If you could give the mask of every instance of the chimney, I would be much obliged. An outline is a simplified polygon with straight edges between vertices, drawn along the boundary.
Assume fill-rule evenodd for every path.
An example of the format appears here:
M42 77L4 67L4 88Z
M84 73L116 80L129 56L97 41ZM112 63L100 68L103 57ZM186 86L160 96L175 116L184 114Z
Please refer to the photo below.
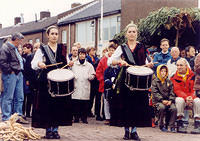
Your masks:
M20 23L21 23L21 17L15 17L14 20L14 25L16 25Z
M2 24L0 22L0 29L2 29Z
M71 6L71 8L74 8L81 5L81 3L72 3Z
M40 14L40 20L44 19L42 18L50 17L50 12L48 11L41 11Z

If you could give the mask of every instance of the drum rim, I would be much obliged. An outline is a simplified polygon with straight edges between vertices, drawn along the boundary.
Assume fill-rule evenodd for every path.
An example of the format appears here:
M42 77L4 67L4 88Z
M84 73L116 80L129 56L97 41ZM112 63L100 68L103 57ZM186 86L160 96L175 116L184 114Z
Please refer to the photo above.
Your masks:
M69 81L73 79L75 78L73 77L75 77L73 72L71 70L67 69L56 69L49 71L47 74L47 79L51 81L58 82L62 82ZM72 73L72 76L66 79L62 80L54 79L50 78L51 73L55 71L57 71L60 70L65 71L69 73L70 71L70 76Z
M126 72L128 72L130 74L140 76L146 76L151 75L155 72L150 68L142 66L130 66L132 67L128 67L126 70ZM134 72L130 72L130 68L131 70L133 68L144 68L149 70L151 72L149 72L145 74L139 74Z

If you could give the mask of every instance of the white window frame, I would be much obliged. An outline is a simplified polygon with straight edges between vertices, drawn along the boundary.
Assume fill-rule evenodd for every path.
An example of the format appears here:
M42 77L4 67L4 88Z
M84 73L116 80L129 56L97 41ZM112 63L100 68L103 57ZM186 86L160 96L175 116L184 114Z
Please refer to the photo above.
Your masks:
M40 42L40 38L36 38L35 42L37 43Z
M75 41L78 42L80 42L81 46L86 48L86 47L90 46L94 46L95 42L95 31L96 27L95 29L96 25L95 20L87 20L89 21L80 22L76 23L76 37ZM80 25L85 29L81 30L85 33L82 33L85 35L81 35L83 36L81 37L85 39L81 40L80 40L78 36L80 36L79 32L80 32L79 30L80 26L78 25Z
M33 44L33 40L31 38L30 40L29 38L28 43Z
M111 37L110 33L111 35L110 31L111 25L111 20L112 18L116 18L116 24L117 22L116 27L116 34L119 33L120 33L121 29L120 30L121 22L121 15L119 14L116 15L104 17L103 21L104 23L104 20L109 20L109 24L108 27L109 25L108 36L109 39L108 40L104 40L104 34L103 37L103 45L105 43L109 43L107 42L113 38L113 36L111 39L110 35ZM101 20L99 17L98 21L99 25L98 23L98 44L100 40L100 26L101 28L100 24L100 20Z
M60 41L64 44L67 44L67 31L66 30L62 30L61 35L62 33L61 37L62 41Z

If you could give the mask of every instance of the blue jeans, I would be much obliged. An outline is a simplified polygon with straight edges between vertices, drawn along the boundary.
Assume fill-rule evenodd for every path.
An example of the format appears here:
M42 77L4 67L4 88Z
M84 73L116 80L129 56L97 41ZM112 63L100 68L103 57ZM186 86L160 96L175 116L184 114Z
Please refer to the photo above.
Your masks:
M17 114L22 115L22 109L24 97L23 88L23 75L21 71L18 75L14 74L15 73L9 74L2 74L2 78L4 89L3 93L2 94L1 101L2 119L4 121L9 120L10 116L14 113L19 113Z

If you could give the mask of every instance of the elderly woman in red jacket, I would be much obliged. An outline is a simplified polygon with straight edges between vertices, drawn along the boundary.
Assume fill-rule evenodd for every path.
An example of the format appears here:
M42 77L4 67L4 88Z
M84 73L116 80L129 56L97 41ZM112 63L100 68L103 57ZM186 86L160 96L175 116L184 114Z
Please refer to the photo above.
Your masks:
M177 96L175 101L177 109L178 125L178 127L177 132L186 133L187 131L185 127L183 126L183 122L182 120L184 116L184 109L187 107L192 108L194 112L194 117L195 121L194 126L194 130L190 133L199 134L200 134L200 99L197 97L196 96L193 88L194 86L194 73L188 68L186 59L182 58L178 60L176 66L177 64L177 70L176 72L171 78L174 88L174 92L176 95Z
M108 52L100 61L97 67L96 72L96 76L100 83L99 84L99 91L100 93L104 93L104 73L108 66L107 65L107 61L109 57L111 57L114 52L116 48L113 44L110 44L108 48ZM105 94L104 96L104 109L106 121L105 124L109 124L110 117L109 106L108 99L107 101Z

